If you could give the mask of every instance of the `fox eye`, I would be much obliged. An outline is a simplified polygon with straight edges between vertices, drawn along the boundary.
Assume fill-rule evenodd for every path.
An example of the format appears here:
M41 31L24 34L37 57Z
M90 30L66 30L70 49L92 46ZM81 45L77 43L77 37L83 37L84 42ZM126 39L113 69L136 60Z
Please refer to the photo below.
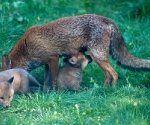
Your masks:
M7 97L10 99L12 96Z
M1 100L5 99L3 98L5 97L0 97Z

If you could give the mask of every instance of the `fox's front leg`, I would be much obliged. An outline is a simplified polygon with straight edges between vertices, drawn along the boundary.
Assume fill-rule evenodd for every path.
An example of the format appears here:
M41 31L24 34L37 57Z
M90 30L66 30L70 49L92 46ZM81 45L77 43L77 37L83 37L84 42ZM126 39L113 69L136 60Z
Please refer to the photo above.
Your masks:
M59 59L59 55L54 55L56 56L50 56L49 62L45 65L45 72L44 85L44 89L43 87L44 92L48 92L50 90L56 90L56 82L58 71L58 65Z

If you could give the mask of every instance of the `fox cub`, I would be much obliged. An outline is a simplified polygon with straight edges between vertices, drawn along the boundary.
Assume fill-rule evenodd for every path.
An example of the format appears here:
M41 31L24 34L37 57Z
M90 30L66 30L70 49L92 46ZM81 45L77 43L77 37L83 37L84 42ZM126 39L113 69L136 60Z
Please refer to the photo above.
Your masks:
M13 69L7 70L0 72L0 103L3 107L7 107L11 105L10 104L13 98L14 93L16 93L20 91L26 94L26 93L30 91L29 85L35 85L39 87L40 87L40 85L38 81L31 75L26 71L22 69L18 69L20 68L16 69Z
M63 67L59 69L59 71L57 79L57 84L58 90L66 90L66 89L68 90L79 91L81 87L80 88L80 84L82 81L82 73L83 69L87 66L88 63L92 62L92 60L90 56L82 54L80 51L79 53L75 54L70 58L69 59L67 58L64 59L64 63L65 61L66 63Z

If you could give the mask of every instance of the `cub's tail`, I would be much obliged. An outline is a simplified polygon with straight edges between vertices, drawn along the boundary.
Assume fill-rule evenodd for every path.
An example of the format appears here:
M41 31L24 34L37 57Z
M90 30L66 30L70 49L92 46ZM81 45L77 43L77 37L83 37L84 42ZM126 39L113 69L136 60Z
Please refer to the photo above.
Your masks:
M136 57L130 54L127 49L123 38L119 30L115 24L113 24L112 29L111 39L110 48L111 52L113 57L119 61L123 66L129 67L137 69L150 69L150 60L142 59Z
M42 87L42 86L32 75L28 74L28 77L30 86L34 85L34 86L38 87Z

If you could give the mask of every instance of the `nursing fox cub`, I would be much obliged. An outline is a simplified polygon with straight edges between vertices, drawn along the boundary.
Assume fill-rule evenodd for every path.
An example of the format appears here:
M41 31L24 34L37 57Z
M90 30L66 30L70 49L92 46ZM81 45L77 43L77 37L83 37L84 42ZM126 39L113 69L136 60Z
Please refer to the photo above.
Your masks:
M66 63L63 67L59 69L59 71L57 79L57 86L59 90L70 90L79 91L81 88L82 76L82 72L85 67L92 61L91 57L83 54L79 52L79 53L72 55L72 57L70 58L66 58L65 57L64 62L66 62Z

